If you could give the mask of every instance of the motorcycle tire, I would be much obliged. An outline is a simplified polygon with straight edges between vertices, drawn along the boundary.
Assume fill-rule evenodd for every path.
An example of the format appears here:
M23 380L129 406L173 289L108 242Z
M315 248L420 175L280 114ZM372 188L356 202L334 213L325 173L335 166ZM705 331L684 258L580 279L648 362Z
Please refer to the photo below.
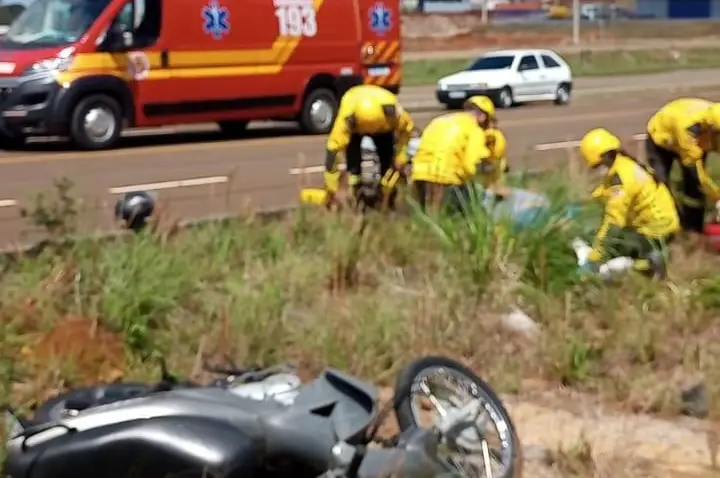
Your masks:
M522 478L522 447L514 425L507 410L501 400L486 381L482 379L471 370L460 363L447 357L435 356L426 356L413 361L401 371L396 381L394 396L394 409L401 433L414 427L422 427L421 421L414 414L412 404L413 386L424 371L434 368L442 368L450 370L475 386L478 398L486 402L493 411L505 425L511 441L510 446L510 458L509 463L505 464L505 473L497 478Z

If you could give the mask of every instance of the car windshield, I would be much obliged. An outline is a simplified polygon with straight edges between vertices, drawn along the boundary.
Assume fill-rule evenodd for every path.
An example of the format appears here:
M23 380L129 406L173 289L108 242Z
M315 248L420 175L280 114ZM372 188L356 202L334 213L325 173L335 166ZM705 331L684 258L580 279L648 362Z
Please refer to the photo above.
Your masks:
M514 56L485 56L487 57L482 57L475 61L468 69L469 71L484 70L493 70L510 69L513 63Z
M107 6L111 0L34 0L12 24L3 39L3 47L10 48L27 48L47 46L63 46L73 43L83 36Z

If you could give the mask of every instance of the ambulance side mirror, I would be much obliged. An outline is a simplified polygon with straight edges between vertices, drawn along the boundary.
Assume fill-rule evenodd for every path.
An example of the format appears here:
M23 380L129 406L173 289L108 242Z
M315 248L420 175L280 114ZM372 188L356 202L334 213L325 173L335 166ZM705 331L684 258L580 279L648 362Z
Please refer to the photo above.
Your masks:
M132 32L127 31L123 25L116 23L114 23L108 30L101 46L103 51L112 52L123 52L133 46L133 37Z

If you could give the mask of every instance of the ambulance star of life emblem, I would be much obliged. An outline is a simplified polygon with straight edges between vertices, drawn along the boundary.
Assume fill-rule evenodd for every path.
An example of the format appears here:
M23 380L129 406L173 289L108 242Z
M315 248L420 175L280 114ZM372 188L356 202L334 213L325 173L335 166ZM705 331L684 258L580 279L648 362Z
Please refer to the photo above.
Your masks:
M392 27L392 12L383 2L376 2L371 8L369 12L370 27L372 31L379 35L382 35L388 32Z
M203 28L205 33L210 35L213 39L218 40L230 32L229 12L228 8L221 6L218 0L210 0L208 4L202 8L202 16L204 23Z

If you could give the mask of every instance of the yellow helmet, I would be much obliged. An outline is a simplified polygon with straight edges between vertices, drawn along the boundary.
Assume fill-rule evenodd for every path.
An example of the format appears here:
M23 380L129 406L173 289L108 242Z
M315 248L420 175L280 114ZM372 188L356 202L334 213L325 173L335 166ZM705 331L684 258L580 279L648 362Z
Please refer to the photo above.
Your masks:
M705 113L705 123L711 128L715 130L720 130L720 103L713 103L707 110Z
M465 101L465 107L474 107L482 111L487 114L490 120L494 120L496 116L496 112L494 103L489 97L485 96L472 96Z
M382 103L375 98L371 97L358 98L353 113L353 119L356 124L361 125L364 131L370 131L379 130L386 126L387 120L385 112Z
M507 141L505 135L498 129L492 128L487 130L486 131L486 140L487 146L490 150L493 157L497 159L501 159L505 157L507 148Z
M581 155L591 169L602 163L603 156L610 151L618 150L622 147L620 140L606 129L602 128L597 128L590 131L581 139L580 150Z

